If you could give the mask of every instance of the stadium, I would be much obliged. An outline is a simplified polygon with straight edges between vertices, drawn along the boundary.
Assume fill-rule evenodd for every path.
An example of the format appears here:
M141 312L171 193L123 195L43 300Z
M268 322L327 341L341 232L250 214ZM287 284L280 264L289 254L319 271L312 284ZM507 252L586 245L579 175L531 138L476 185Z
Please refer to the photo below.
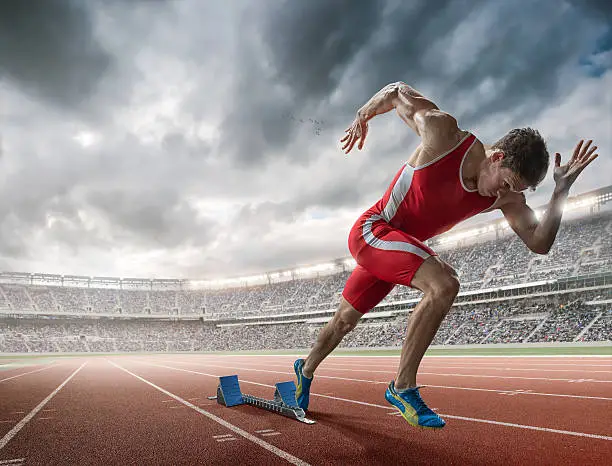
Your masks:
M612 105L612 1L581 0L489 2L478 0L265 1L139 0L1 0L0 5L0 466L43 465L500 465L604 465L612 459Z
M319 328L334 314L344 283L355 264L352 258L341 258L328 263L266 273L259 276L212 280L162 280L7 273L0 274L0 315L0 351L6 353L84 353L271 350L307 350ZM540 343L609 343L612 333L612 186L570 198L566 207L566 216L552 250L545 257L531 253L502 220L498 220L450 232L433 239L431 244L444 260L457 265L461 283L461 291L455 304L436 335L434 346ZM419 301L419 291L398 285L340 345L345 348L401 347L410 310Z

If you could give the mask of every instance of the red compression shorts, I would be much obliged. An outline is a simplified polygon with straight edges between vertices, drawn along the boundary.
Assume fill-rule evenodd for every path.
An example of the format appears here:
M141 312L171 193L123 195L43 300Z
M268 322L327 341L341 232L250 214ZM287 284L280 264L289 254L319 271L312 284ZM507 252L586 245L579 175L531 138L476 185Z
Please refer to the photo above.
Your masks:
M349 235L349 250L358 264L347 280L342 295L356 310L362 313L366 313L373 308L389 294L396 284L410 286L415 273L427 258L436 254L433 250L414 237L389 225L381 216L366 212L353 226Z

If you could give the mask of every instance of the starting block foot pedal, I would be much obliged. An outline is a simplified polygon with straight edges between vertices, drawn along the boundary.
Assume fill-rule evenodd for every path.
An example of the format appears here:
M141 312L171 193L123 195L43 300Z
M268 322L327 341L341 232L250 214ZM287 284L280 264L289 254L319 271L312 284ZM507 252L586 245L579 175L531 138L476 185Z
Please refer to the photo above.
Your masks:
M237 375L233 375L229 376L224 376L219 378L219 385L217 389L217 394L216 398L218 403L228 407L244 404L245 403L243 395L242 395Z
M307 424L314 424L316 421L306 418L304 410L298 406L295 394L296 388L293 381L277 383L275 387L274 400L268 400L250 395L242 394L237 375L220 377L216 396L206 397L209 399L216 399L218 403L228 407L244 404L250 405L283 415Z
M275 386L274 400L277 402L282 402L286 407L296 408L300 409L297 403L296 396L296 390L295 383L292 381L286 382L276 383Z

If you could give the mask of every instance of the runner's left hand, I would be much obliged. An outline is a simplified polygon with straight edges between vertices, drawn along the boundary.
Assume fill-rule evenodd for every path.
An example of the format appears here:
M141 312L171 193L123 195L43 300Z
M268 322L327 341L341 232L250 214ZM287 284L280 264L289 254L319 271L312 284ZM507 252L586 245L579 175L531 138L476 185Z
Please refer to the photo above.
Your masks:
M561 155L558 153L555 154L555 165L553 175L557 191L563 191L567 192L578 176L583 171L585 167L598 157L598 153L594 153L598 146L590 147L592 140L589 140L583 148L584 140L580 140L576 146L572 158L565 165L561 165Z

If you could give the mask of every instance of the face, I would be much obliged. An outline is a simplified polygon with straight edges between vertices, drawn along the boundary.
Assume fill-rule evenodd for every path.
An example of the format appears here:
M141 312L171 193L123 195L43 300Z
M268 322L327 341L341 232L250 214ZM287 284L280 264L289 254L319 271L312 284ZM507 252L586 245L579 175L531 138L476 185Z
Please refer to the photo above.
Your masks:
M478 191L480 195L491 197L500 197L510 191L517 192L521 192L527 189L528 185L519 175L508 168L500 166L503 159L503 153L499 152L490 156L490 164L481 174L478 180Z

